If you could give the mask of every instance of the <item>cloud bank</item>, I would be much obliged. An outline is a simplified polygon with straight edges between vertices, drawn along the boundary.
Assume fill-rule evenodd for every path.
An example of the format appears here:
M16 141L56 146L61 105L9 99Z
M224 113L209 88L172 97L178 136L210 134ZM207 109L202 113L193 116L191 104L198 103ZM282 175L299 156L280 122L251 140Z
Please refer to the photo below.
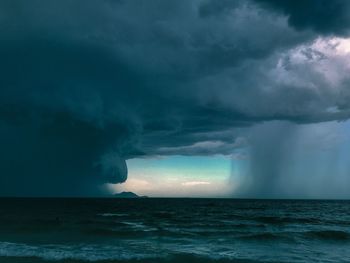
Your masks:
M0 195L96 195L104 192L96 186L107 182L114 183L124 182L127 177L126 159L159 155L196 155L229 154L246 143L243 138L246 131L257 124L277 120L303 124L349 119L349 53L346 49L346 37L349 31L349 4L345 1L283 1L210 1L206 0L186 1L54 1L32 1L16 0L0 2L0 30L1 34L0 89Z

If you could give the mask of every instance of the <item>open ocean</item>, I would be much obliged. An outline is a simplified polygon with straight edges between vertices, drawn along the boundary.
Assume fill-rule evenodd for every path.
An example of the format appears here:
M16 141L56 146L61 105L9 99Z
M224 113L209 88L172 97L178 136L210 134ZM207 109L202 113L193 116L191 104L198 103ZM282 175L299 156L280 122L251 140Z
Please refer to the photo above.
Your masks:
M96 262L100 263L125 262L180 262L184 263L191 262L312 262L350 262L350 201L307 201L210 199L36 199L10 199L2 198L0 202L0 263L35 263L54 262L65 263Z

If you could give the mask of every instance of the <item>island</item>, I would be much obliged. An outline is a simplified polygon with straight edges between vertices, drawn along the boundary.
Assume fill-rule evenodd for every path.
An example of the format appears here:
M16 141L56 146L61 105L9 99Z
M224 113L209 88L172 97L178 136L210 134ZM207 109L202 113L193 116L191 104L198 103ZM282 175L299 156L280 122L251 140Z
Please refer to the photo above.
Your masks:
M140 196L132 192L119 192L121 193L117 193L113 195L116 198L147 198L147 196Z

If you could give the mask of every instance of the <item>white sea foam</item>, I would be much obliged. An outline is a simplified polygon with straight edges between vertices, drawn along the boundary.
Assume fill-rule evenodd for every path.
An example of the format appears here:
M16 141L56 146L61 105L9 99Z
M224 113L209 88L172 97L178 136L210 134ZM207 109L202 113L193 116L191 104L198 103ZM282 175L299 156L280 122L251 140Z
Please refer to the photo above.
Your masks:
M66 259L72 259L88 261L113 260L122 260L139 259L156 258L161 256L161 255L150 252L138 250L127 251L121 247L104 245L89 245L81 244L72 246L64 245L31 245L19 243L4 242L0 242L0 257L38 257L47 260L52 260L54 261Z

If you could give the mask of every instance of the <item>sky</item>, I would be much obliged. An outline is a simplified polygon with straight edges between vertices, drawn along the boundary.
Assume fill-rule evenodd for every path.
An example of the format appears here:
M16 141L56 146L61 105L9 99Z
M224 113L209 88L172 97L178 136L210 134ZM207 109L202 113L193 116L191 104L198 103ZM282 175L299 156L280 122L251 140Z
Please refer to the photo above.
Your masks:
M124 184L118 185L110 185L111 189L117 192L126 191L136 192L140 195L159 197L226 197L231 194L234 187L230 181L230 171L231 163L230 159L220 156L212 156L200 157L194 156L190 157L178 156L147 159L132 159L127 161L129 169L128 179Z
M302 1L256 0L219 1L213 0L153 0L116 0L38 1L13 0L0 2L0 196L104 196L121 191L133 191L142 195L166 197L328 198L350 198L349 136L350 128L350 2L345 0L306 0Z

